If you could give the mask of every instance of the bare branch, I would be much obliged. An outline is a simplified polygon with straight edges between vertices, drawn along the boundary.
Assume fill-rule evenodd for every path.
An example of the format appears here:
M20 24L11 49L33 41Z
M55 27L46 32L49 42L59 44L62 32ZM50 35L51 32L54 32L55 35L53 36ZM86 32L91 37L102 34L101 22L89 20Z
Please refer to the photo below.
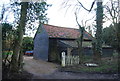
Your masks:
M87 23L87 22L93 19L95 16L92 17L92 18L85 21L85 28Z
M75 11L75 15L76 21L79 27L79 29L81 29L81 25L79 24L76 12Z
M111 16L112 17L113 17L112 10L113 9L110 9L107 5L106 8Z
M78 0L77 0L78 2L85 10L90 12L92 9L94 5L96 0L94 0L92 4L90 9L85 8L82 3Z
M109 17L104 14L105 18L106 18L112 22L112 21Z
M71 6L72 5L69 5L66 10L65 14L65 16L68 10Z
M118 7L113 0L110 0L109 4L110 3L109 7L106 3L105 8L110 16L112 20L113 25L114 24L117 23L118 19ZM107 15L104 16L108 19ZM117 1L116 3L118 3ZM110 21L110 18L109 19Z
M4 16L5 10L4 4L3 4L2 8L0 21L2 21Z

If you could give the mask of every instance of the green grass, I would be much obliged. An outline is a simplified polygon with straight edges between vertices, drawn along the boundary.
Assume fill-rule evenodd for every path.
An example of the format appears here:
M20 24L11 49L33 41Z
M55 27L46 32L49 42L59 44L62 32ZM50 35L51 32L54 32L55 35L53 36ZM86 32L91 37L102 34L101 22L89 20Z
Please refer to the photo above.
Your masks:
M98 72L102 73L107 72L113 72L117 71L117 67L116 69L113 64L112 66L110 65L100 65L102 66L94 67L89 67L79 68L79 71L90 72Z
M14 53L10 51L11 52L4 52L1 54L6 55L12 55Z
M67 71L80 72L86 72L90 73L88 72L93 73L117 73L118 71L118 60L117 59L119 58L115 57L105 57L107 58L102 58L102 59L101 63L97 64L100 66L96 67L90 67L86 66L83 64L74 66L66 67L62 68L63 71ZM84 61L87 62L95 62L93 61L89 58L88 58Z

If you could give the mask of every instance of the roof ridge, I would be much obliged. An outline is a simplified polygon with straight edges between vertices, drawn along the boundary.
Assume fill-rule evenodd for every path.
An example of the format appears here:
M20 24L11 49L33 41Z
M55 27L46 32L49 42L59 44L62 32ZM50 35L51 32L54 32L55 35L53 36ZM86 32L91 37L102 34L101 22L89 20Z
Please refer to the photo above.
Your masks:
M80 29L70 28L62 27L53 25L45 24L44 23L44 27L47 32L49 36L50 37L52 37L56 38L54 37L63 38L78 38L81 33L79 30ZM90 35L85 29L84 38L91 39L92 35Z
M47 35L48 33L49 38L60 38L71 39L75 39L79 37L80 33L81 32L77 30L80 30L75 28L70 28L58 26L46 24L42 24L45 25L43 27L46 31ZM89 40L93 39L92 38L92 34L91 36L86 30L84 34L84 39Z
M45 25L54 27L58 28L62 28L71 29L80 30L76 28L71 28L59 26L47 24L43 24Z
M62 28L69 29L80 30L76 28L71 28L58 26L55 25L45 24L44 25L55 27L58 28ZM93 36L85 30L86 33L89 34L92 38Z

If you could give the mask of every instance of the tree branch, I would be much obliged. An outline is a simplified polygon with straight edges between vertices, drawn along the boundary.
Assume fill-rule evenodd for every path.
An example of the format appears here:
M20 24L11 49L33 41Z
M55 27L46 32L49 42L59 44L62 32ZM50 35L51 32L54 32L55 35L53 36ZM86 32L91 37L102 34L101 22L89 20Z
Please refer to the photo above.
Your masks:
M92 4L90 9L85 8L82 3L78 0L77 0L80 5L86 10L90 12L92 9L94 5L96 0L94 0Z
M80 29L82 28L78 21L77 15L75 11L75 15L76 21Z

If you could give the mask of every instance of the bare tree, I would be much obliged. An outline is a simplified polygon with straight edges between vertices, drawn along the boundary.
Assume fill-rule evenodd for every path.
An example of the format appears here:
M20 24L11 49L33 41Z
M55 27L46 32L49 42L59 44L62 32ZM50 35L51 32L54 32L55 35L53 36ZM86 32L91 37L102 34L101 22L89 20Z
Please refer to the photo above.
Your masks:
M118 24L118 15L119 17L118 12L119 14L118 7L119 9L118 4L120 2L116 1L110 0L109 1L105 6L104 4L104 7L106 11L105 15L104 13L105 18L108 18L106 19L111 20L111 21L114 26L117 22Z
M103 18L103 11L102 0L94 0L90 8L90 9L85 8L82 3L78 0L77 0L78 4L77 2L77 7L78 5L80 9L81 7L87 11L90 12L92 9L94 5L95 1L97 1L97 5L96 18L96 32L95 39L95 43L94 46L95 44L94 48L95 52L94 50L94 60L100 61L102 53L102 32ZM76 16L76 21L81 31L82 33L83 31L83 30L81 26L78 22L77 18ZM80 52L82 47L82 43L81 41L79 47L81 48L79 49L80 51L78 52L82 53ZM82 41L83 36L82 34L80 38L81 40ZM67 5L68 2L64 3Z
M102 22L103 18L103 11L102 0L97 0L97 5L96 18L96 26L97 28L95 37L96 37L95 41L96 40L95 46L96 44L95 48L96 52L95 50L94 57L94 59L100 61L102 53L102 30L103 20ZM82 7L86 10L90 12L91 11L96 0L94 0L92 4L90 9L89 10L87 9L77 0L78 2L81 6ZM79 26L80 26L80 25L79 24ZM81 31L82 31L82 30L81 29Z
M82 63L84 60L83 47L83 39L84 41L83 37L84 39L85 28L87 28L89 29L89 31L91 30L90 29L90 27L87 27L86 24L89 20L90 20L92 19L90 19L83 21L84 20L81 21L82 25L80 25L80 23L78 21L78 17L76 11L75 14L76 22L79 27L80 36L79 36L77 40L78 48L78 54L80 59L80 63ZM93 18L94 18L93 16L92 20ZM90 33L90 34L92 33L88 32Z
M79 27L80 36L79 36L77 41L78 45L78 51L79 59L80 59L79 63L83 63L83 50L82 45L84 32L84 27L82 27L79 23L77 18L77 14L75 12L76 21Z

